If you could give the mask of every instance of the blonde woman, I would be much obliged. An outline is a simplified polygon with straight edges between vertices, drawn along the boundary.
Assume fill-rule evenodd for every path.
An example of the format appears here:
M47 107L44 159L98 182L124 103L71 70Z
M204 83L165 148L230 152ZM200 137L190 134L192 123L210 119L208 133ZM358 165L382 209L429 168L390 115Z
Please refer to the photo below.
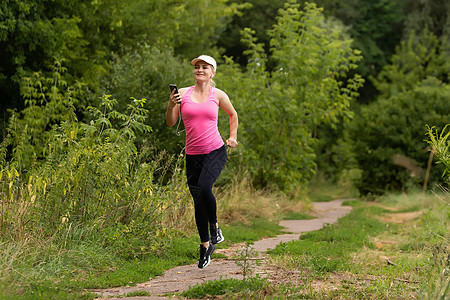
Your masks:
M226 93L215 87L213 79L217 70L217 63L211 56L201 55L190 62L194 67L193 74L195 81L195 85L189 87L181 88L178 93L171 91L166 113L166 122L168 126L174 126L181 113L186 130L186 172L189 189L194 201L196 223L201 242L200 247L200 255L198 263L198 268L204 268L208 266L211 260L211 256L216 248L216 244L224 240L222 232L218 225L216 200L212 191L212 187L225 165L227 158L226 146L219 132L217 126L219 106L229 115L230 127L230 135L226 141L226 145L230 147L237 147L238 115Z

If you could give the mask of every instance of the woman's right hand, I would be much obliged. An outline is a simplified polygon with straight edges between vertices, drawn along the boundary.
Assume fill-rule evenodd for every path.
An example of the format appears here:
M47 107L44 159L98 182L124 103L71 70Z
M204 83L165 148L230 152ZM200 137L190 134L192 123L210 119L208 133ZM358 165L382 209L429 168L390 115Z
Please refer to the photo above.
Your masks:
M181 97L180 93L175 93L174 89L170 94L170 95L165 116L167 125L171 127L175 125L178 118L179 118L180 110L179 108L175 109L174 108L178 105L176 104L181 104Z
M176 106L176 105L181 103L181 95L179 93L175 94L175 90L173 90L170 95L169 100L169 108L172 109Z

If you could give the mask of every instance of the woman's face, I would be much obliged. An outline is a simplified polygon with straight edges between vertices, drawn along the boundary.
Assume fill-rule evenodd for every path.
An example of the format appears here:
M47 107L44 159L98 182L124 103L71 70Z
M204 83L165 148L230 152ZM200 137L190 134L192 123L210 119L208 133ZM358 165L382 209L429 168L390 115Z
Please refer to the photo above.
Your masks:
M195 65L193 73L194 75L194 79L197 81L207 81L211 80L215 73L213 67L205 62L201 61L200 61Z

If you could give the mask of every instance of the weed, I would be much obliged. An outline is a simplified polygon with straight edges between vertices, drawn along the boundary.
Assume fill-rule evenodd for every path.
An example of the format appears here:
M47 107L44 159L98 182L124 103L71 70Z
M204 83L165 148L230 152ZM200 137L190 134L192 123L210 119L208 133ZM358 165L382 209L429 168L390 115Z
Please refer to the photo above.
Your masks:
M244 280L252 273L253 266L251 260L253 258L257 256L257 253L249 243L247 242L243 250L240 251L237 256L236 261L236 262L241 268Z

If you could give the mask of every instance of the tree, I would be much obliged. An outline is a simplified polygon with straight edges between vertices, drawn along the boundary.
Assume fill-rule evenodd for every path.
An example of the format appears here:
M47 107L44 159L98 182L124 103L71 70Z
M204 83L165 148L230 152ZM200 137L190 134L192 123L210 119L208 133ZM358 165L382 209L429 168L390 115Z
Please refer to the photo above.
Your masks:
M450 113L448 102L450 95L450 87L435 78L430 78L421 82L410 90L395 95L389 98L380 98L374 103L362 108L361 113L351 125L351 137L354 141L354 149L357 160L362 171L362 177L357 186L363 194L371 193L378 194L383 193L388 190L402 190L407 188L409 184L422 184L422 176L428 160L428 155L423 138L426 124L436 124L436 128L442 128L448 120ZM433 181L438 181L442 172L439 168L433 168Z
M404 19L404 13L401 6L397 0L378 0L374 1L356 0L333 1L327 0L318 0L317 3L324 7L326 15L338 18L349 28L349 33L354 42L353 46L357 49L361 50L363 59L359 62L357 72L367 79L371 76L376 76L386 64L390 63L390 59L402 37L403 28L402 23ZM375 99L376 91L371 82L367 81L361 92L358 102L362 103L367 103Z
M238 164L247 166L255 179L255 183L261 186L275 185L283 190L295 193L301 191L301 183L307 182L314 171L315 157L313 149L315 129L321 124L334 124L351 117L350 103L357 95L357 90L362 84L361 76L346 78L347 72L355 68L360 57L357 52L351 48L351 40L345 37L341 27L329 26L320 9L313 4L306 4L303 10L299 9L300 5L293 1L288 1L279 12L277 23L270 32L272 57L277 64L270 73L266 68L268 59L261 43L257 43L253 30L247 28L244 32L243 42L250 48L244 53L250 57L245 73L240 73L238 68L228 60L229 65L224 68L226 81L218 77L217 81L229 91L240 115L244 116L241 122L240 139L245 146L244 155Z
M224 55L235 58L233 59L244 67L248 62L248 58L243 54L246 49L246 45L241 42L241 30L244 28L252 28L255 32L255 36L258 41L262 43L267 54L270 52L270 37L267 33L272 27L276 21L276 17L279 9L283 7L285 0L281 1L261 0L249 0L248 3L239 14L234 15L232 19L228 24L226 29L221 35L217 43L218 47L223 48ZM232 3L237 3L242 2L237 0L233 0Z
M442 37L448 37L450 34L450 18L449 14L450 8L450 4L448 1L440 0L423 0L419 1L411 0L398 2L402 5L405 12L406 19L405 20L405 25L404 36L406 37L413 31L419 32L425 28L426 28L439 38Z
M450 50L449 40L445 38L441 40L427 29L425 29L417 34L414 31L410 32L408 39L402 41L395 54L392 59L392 63L388 65L380 72L376 78L371 78L374 84L377 88L381 97L388 98L397 94L411 89L421 81L432 76L446 83L449 83L450 69L450 61L448 57Z
M447 58L448 46L445 39L439 41L436 36L425 30L419 34L411 33L408 40L402 43L393 57L393 63L385 67L374 82L381 94L374 103L361 107L361 111L350 126L349 143L353 143L355 156L362 171L362 179L357 185L362 193L382 193L387 190L399 190L407 188L411 182L416 183L421 181L420 170L425 169L428 159L428 154L425 150L426 146L422 138L427 124L432 124L441 131L448 121L450 110L448 103L450 96L450 87L448 83L448 76L450 69L450 63ZM433 173L435 180L439 180L439 174L442 170L435 168Z
M6 112L6 108L16 107L20 109L24 107L19 91L22 77L30 76L35 71L40 71L50 73L55 58L71 60L85 57L85 50L86 42L82 37L82 33L78 25L81 20L75 16L62 16L65 1L40 1L6 0L0 6L0 54L3 58L0 62L0 106L2 111Z
M141 98L147 99L145 106L150 111L151 115L145 122L153 128L153 133L150 137L138 133L137 142L151 138L153 144L159 149L164 149L171 153L177 153L181 152L184 146L183 136L180 137L176 135L176 130L167 127L164 117L167 106L167 102L169 93L169 83L175 83L180 87L192 84L192 67L189 61L175 56L173 50L169 48L164 49L145 45L120 56L115 57L111 65L111 70L102 82L100 92L112 95L118 102L116 108L118 111L122 111L127 107L130 97ZM98 97L95 102L99 101Z
M96 92L100 82L109 71L110 61L115 54L123 54L145 44L151 45L155 47L175 49L176 54L189 57L196 56L205 49L213 48L221 31L225 28L227 19L239 11L241 4L228 4L226 0L213 1L209 0L182 1L174 0L116 0L110 1L64 0L5 0L0 5L0 54L3 58L0 62L0 95L2 112L9 108L25 108L19 92L24 83L23 78L32 76L33 72L42 72L45 77L51 76L53 60L65 60L66 71L63 78L70 84L80 81L86 83L89 89ZM91 99L84 97L77 107L81 111Z

